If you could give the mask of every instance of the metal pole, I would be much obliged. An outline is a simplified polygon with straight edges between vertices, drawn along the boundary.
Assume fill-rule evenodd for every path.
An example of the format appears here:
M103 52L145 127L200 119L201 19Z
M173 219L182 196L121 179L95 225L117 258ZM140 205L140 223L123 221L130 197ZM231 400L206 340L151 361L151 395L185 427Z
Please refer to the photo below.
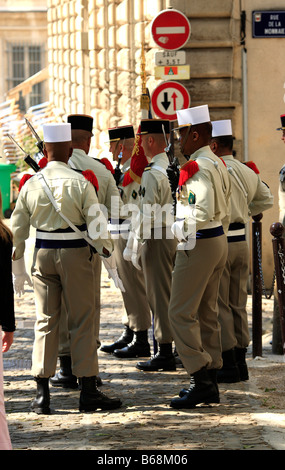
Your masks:
M252 352L252 357L262 356L262 285L259 266L258 255L258 239L260 243L260 257L261 255L261 243L262 229L261 220L264 215L260 214L253 217L252 230L252 345L253 343Z
M283 354L285 354L285 282L285 272L284 239L283 237L284 227L281 223L278 222L271 225L270 230L273 237L274 237L272 241L273 245L273 251L275 268L276 274L277 294L279 309L282 342Z

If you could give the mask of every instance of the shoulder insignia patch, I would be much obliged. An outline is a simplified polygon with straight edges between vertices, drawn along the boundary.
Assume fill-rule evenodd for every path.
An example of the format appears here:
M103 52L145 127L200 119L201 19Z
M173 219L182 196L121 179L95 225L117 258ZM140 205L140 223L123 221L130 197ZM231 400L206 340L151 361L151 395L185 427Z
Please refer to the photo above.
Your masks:
M247 162L243 162L246 166L250 168L257 174L259 174L260 173L256 165L253 161L249 161Z
M199 171L199 167L197 162L195 160L191 160L181 167L179 181L178 185L181 186L183 186L189 178L191 178L196 173Z
M191 204L195 204L196 200L196 198L195 193L194 193L191 191L189 191L188 199L188 203Z

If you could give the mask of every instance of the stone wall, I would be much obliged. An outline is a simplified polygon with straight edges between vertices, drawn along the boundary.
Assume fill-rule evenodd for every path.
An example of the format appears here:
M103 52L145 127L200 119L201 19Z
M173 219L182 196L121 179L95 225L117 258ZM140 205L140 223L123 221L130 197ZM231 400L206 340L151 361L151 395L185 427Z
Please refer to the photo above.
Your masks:
M140 119L141 69L142 44L145 56L147 85L150 94L161 81L154 79L154 55L159 49L152 40L150 29L151 21L161 10L172 7L185 13L189 18L192 30L190 39L185 48L191 69L191 79L183 83L189 90L193 106L208 103L210 107L213 119L232 118L237 131L238 142L241 138L241 86L239 44L239 17L236 13L236 1L230 0L209 2L197 0L188 1L180 0L119 0L115 1L101 0L48 0L48 55L50 71L50 100L59 108L67 113L78 112L90 113L94 118L95 137L94 144L97 149L101 149L104 144L108 127L131 123L137 127Z

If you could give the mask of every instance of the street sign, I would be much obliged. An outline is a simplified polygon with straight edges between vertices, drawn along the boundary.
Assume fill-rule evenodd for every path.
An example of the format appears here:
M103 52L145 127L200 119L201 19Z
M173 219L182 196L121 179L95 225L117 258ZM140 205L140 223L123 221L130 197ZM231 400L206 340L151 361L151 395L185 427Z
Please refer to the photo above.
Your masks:
M191 29L189 20L184 14L177 10L173 9L168 9L160 12L153 20L151 26L151 32L154 42L160 47L166 50L176 50L182 48L187 42L190 36Z
M162 119L168 119L171 121L177 120L176 110L186 109L190 107L190 96L186 88L178 82L172 81L166 81L157 86L153 92L151 96L151 102L153 111L156 116Z
M156 79L171 80L186 80L190 79L190 65L183 65L181 66L167 66L155 67L155 77Z
M182 65L186 65L186 52L184 51L178 50L180 51L163 51L155 52L155 65L160 66Z
M253 38L280 38L285 37L285 11L252 11L252 34Z

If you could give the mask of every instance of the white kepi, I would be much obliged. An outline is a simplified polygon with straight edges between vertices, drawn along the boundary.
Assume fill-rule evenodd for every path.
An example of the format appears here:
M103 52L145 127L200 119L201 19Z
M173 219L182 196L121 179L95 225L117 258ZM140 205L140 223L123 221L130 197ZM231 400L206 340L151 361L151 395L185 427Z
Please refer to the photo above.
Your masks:
M218 121L212 121L212 137L227 136L232 136L232 127L231 120L220 120Z
M194 107L177 111L177 119L179 128L182 127L210 122L210 117L209 112L208 105L203 105L195 107Z
M43 126L43 130L44 142L49 143L68 142L72 140L71 133L71 124L69 123L52 123L50 124L44 124Z

